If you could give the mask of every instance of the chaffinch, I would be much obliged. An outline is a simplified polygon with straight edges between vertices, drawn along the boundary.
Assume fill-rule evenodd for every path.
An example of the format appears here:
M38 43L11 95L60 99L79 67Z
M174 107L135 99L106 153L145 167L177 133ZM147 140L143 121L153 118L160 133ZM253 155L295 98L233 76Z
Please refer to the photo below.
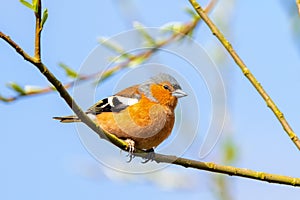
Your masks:
M182 91L180 86L176 79L170 75L165 73L161 73L140 84L129 87L112 96L103 99L99 101L87 110L86 114L100 126L105 131L114 135L128 143L130 151L131 153L136 148L148 151L151 151L167 138L170 134L174 125L175 117L174 110L177 104L177 99L188 95ZM75 122L80 122L80 119L76 116L65 116L63 117L54 117L54 119L59 120L64 123Z

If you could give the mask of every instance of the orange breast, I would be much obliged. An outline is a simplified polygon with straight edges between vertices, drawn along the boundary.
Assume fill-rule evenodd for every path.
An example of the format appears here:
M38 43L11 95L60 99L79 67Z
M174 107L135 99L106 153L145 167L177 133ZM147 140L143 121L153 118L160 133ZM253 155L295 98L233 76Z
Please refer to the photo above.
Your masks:
M174 124L174 115L173 110L170 110L167 106L163 106L156 103L150 101L146 98L142 97L138 103L128 107L128 108L117 113L109 112L104 112L98 115L97 116L97 122L101 127L101 128L110 133L113 134L122 139L126 139L129 138L135 141L136 145L136 148L143 149L149 149L157 146L170 135Z

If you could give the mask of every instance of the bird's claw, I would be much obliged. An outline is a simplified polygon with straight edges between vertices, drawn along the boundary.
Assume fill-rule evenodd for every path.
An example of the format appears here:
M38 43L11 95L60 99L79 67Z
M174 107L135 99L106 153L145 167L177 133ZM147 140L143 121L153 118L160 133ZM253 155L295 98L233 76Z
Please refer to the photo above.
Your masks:
M140 163L145 164L149 162L149 161L153 161L155 157L155 153L153 148L146 150L147 154L147 156L143 158L145 160Z
M126 139L125 141L127 144L128 145L126 151L127 149L128 153L127 157L129 157L129 160L126 162L130 163L133 159L135 157L134 153L135 149L135 143L134 141L130 139ZM140 163L144 164L150 162L148 161L153 161L155 157L155 155L154 148L150 148L152 149L149 149L145 151L147 154L143 159L145 160Z
M129 160L127 161L128 163L132 161L132 159L136 156L134 155L135 147L135 143L134 141L130 139L126 139L125 141L127 144L128 145L126 151L127 149L128 153L127 157L129 157Z

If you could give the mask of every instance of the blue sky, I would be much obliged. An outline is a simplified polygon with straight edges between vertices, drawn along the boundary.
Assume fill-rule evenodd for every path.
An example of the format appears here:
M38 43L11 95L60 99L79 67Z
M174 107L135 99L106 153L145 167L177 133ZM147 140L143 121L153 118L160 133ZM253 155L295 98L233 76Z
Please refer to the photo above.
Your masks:
M193 199L215 199L212 193L214 189L207 172L186 169L179 167L168 167L156 173L138 174L120 174L102 165L89 152L91 148L84 146L76 130L81 128L74 125L64 125L52 120L53 116L69 114L71 111L56 93L29 98L24 98L19 101L8 104L0 103L1 123L0 155L2 159L0 170L0 199L87 199L112 198L151 199L155 198L178 199L186 198ZM55 75L63 81L68 81L63 72L56 64L62 61L78 71L93 49L98 45L97 40L100 36L111 37L133 28L130 21L137 20L149 27L159 27L169 22L184 22L189 20L189 16L182 10L186 7L190 7L188 1L131 1L127 4L116 1L90 1L86 2L62 1L48 1L43 4L49 11L49 17L42 36L42 47L43 60ZM230 31L225 33L241 57L282 111L296 133L300 133L300 106L299 51L292 36L289 14L281 1L263 1L259 3L252 1L239 1L235 0L230 19ZM299 153L267 106L230 58L227 56L227 66L221 73L226 83L227 99L230 119L225 130L231 133L238 148L238 159L234 166L273 173L299 177L300 163L297 158ZM27 51L32 55L33 49L34 15L17 1L0 1L0 30L9 35ZM35 85L44 86L48 84L35 68L27 63L2 41L0 45L1 72L0 77L0 95L14 95L4 86L11 81L15 81L21 85ZM235 199L290 199L300 194L298 188L265 183L236 177L229 177ZM205 124L209 115L208 95L204 85L196 85L192 78L185 88L193 92L201 90L203 95L196 96L201 114L200 123ZM195 33L195 40L204 47L211 58L215 47L221 46L202 23ZM122 166L129 171L137 163L126 164L126 155L105 142L101 141L90 132L90 138L97 146L96 150L108 160L106 152L108 148L121 160ZM152 59L173 66L175 71L182 73L185 78L189 74L181 71L178 60L170 60L168 56L162 53L160 57ZM115 80L110 80L96 91L97 99L109 95L116 86L112 85ZM203 137L197 136L198 140L185 153L186 157L197 159L199 149L197 145L201 143ZM213 10L220 16L226 16L226 9L230 9L231 0ZM205 160L217 162L220 148L216 147ZM193 109L189 99L181 100L180 110ZM94 99L85 101L80 99L80 104L87 108ZM158 165L152 164L141 168L146 168ZM167 150L172 155L172 148ZM220 139L225 138L225 132ZM205 125L199 128L206 129Z

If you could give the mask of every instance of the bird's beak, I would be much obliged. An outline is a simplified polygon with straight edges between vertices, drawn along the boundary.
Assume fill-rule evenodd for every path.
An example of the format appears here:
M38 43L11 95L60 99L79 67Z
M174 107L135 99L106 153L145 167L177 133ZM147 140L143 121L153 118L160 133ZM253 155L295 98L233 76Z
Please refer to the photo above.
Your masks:
M187 94L180 89L176 89L176 90L172 92L172 96L179 98L187 96Z

